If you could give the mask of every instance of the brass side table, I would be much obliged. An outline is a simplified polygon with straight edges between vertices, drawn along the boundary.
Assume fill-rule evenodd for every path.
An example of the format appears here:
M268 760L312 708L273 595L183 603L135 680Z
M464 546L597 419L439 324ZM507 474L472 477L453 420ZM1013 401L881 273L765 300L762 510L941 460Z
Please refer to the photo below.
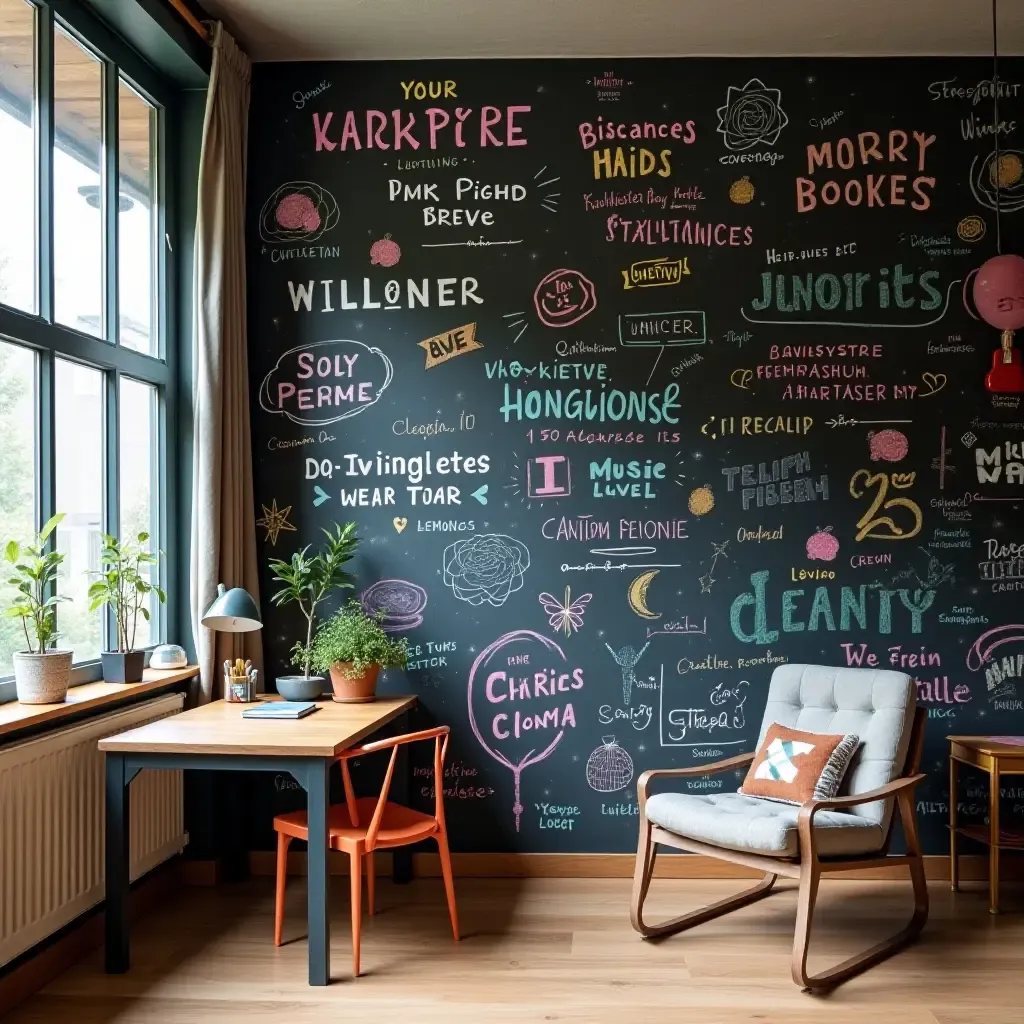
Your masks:
M989 913L999 914L999 857L1001 849L1024 850L1024 831L1000 829L1000 787L999 780L1001 775L1024 774L1024 737L1020 737L1020 744L1005 741L1002 737L968 736L946 736L950 744L949 777L950 794L949 809L951 887L954 892L959 889L959 870L957 844L958 834L989 845ZM983 825L957 825L957 801L959 763L973 765L989 775L989 823L987 828Z

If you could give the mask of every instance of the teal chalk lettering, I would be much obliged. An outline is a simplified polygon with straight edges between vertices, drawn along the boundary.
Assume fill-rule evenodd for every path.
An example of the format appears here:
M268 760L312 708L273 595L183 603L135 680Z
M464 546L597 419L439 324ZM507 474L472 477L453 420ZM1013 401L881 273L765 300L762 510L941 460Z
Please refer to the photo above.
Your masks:
M808 629L814 631L819 628L818 621L821 616L825 617L826 627L829 631L835 631L835 623L827 589L823 586L817 588L809 616Z
M768 630L765 602L765 588L770 572L766 570L751 574L750 578L753 592L741 594L734 599L730 611L730 623L733 634L738 640L748 643L770 644L778 640L780 633L776 630ZM751 605L755 606L754 621L754 634L748 634L743 630L740 619L742 609Z

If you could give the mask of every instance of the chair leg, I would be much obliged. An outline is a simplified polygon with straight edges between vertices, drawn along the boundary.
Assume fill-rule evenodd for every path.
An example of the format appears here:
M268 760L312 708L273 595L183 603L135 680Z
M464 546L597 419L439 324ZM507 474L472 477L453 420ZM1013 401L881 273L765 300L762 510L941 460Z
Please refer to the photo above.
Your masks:
M284 906L287 870L287 856L292 837L279 831L277 844L275 899L274 942L276 946L280 946L282 942Z
M912 793L901 792L897 797L906 844L914 899L914 911L908 924L897 934L876 944L867 950L818 975L807 975L806 964L814 906L819 878L817 867L808 865L807 873L801 876L796 933L794 939L792 970L793 980L803 988L815 992L826 991L855 976L890 957L911 943L923 929L929 914L929 899Z
M657 852L657 844L651 841L651 824L645 818L640 824L640 834L635 868L630 917L633 928L645 938L658 938L677 933L725 914L768 896L771 892L777 877L774 873L767 873L758 884L749 889L700 909L658 924L650 925L643 921L643 908L653 874Z
M353 976L358 977L360 973L360 944L361 922L361 883L362 877L361 858L359 851L353 850L350 856L351 906L351 919L353 966Z
M366 854L363 859L365 863L368 912L371 917L375 915L375 854L371 852Z
M450 855L446 833L442 830L437 836L441 866L453 935L455 941L460 941L460 934Z

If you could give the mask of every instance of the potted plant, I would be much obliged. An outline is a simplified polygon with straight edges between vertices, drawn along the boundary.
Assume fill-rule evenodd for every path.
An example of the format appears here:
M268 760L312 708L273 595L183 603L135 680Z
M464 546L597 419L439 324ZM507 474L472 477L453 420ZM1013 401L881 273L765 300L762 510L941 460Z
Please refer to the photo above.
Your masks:
M46 542L63 518L64 514L57 514L48 521L32 543L23 546L15 540L7 541L4 550L4 558L13 568L7 583L15 589L11 605L5 613L8 617L21 619L27 647L25 652L13 652L13 660L17 699L24 704L48 704L65 702L72 664L72 651L53 649L59 635L56 628L56 605L65 599L54 592L64 554L54 550L46 550Z
M147 546L150 536L147 532L140 532L135 539L122 542L110 535L104 535L100 569L88 571L88 575L97 577L88 588L90 613L104 606L113 610L116 629L116 646L114 650L101 652L101 662L104 681L115 683L139 682L143 676L145 652L134 648L139 614L147 621L152 617L146 601L154 593L162 604L166 600L165 592L150 581L143 568L158 564L159 554L150 552Z
M310 664L319 672L329 672L335 701L343 703L360 703L375 700L377 678L380 669L394 667L405 668L408 658L407 639L390 637L383 629L380 621L382 613L374 617L368 615L358 601L352 599L319 628L312 644Z
M294 553L289 561L272 559L269 564L274 573L273 579L283 586L270 598L276 606L297 604L306 621L306 643L296 642L292 650L292 664L303 669L303 675L279 676L276 680L277 691L286 699L307 700L321 696L325 686L325 677L311 675L311 650L317 622L317 611L323 601L335 590L352 589L351 576L341 568L354 556L360 539L355 535L356 523L350 523L323 530L326 540L322 549L314 555L309 555L310 545Z

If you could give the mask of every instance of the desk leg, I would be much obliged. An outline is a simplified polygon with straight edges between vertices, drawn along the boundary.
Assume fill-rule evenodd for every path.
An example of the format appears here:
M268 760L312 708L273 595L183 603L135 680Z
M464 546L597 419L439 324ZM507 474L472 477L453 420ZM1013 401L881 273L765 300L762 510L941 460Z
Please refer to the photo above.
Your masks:
M316 761L307 768L304 781L307 794L308 845L307 860L308 886L308 976L310 985L328 985L330 978L330 918L327 814L329 795L329 779L330 761Z
M1000 800L1000 784L999 763L997 759L993 758L990 776L989 816L990 820L990 854L989 877L990 903L989 913L994 915L999 913L999 868L1000 850L999 846L1000 826L999 822Z
M396 802L409 807L411 796L411 767L409 755L409 744L401 744L398 748L395 773L392 782L392 794ZM411 882L413 875L412 847L402 846L394 849L392 856L392 878L394 883L405 884ZM405 712L399 719L401 732L410 732L411 724L409 712ZM434 785L441 784L437 779Z
M108 753L105 758L105 969L107 973L118 974L128 972L130 965L128 905L129 891L130 783L139 770L127 771L124 754Z
M957 845L957 838L958 768L958 761L950 755L949 764L949 812L951 891L955 892L959 891L959 869Z

